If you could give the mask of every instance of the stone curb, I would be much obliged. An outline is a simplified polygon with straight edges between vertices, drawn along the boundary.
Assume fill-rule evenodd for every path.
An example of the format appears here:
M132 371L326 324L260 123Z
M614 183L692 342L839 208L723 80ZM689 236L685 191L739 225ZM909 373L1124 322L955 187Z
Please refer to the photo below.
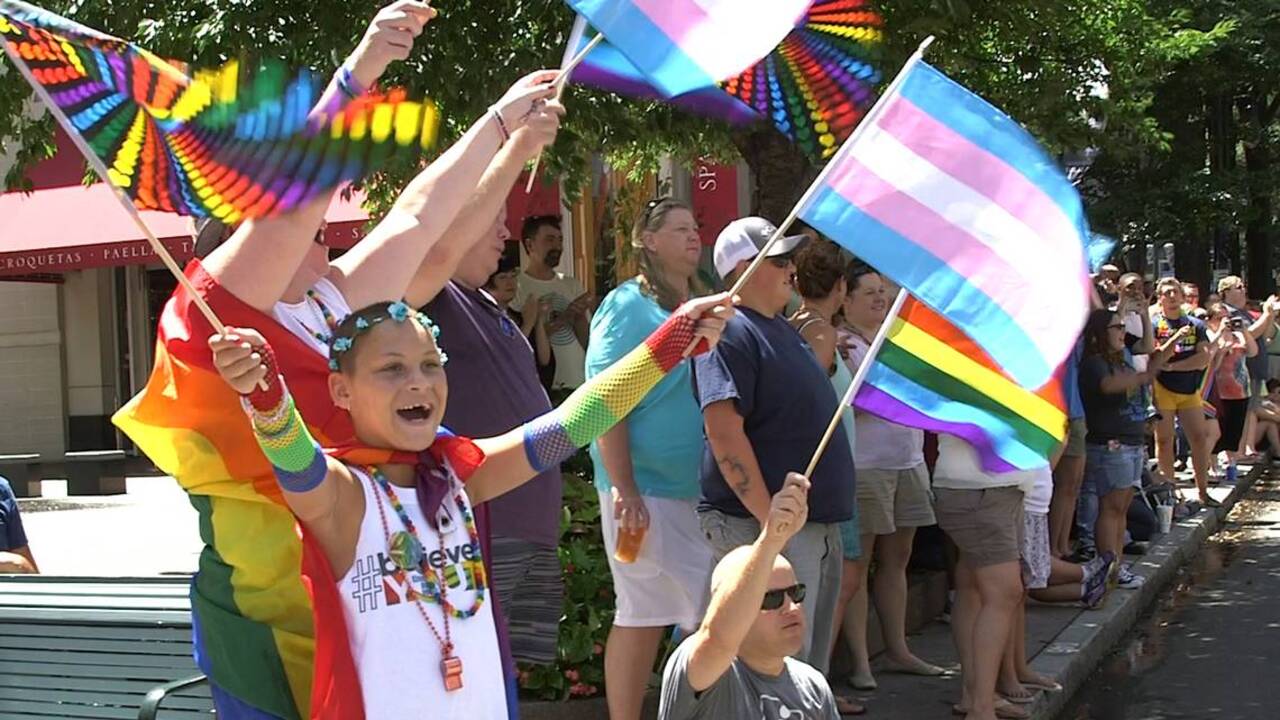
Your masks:
M1174 523L1171 532L1150 545L1147 553L1134 563L1134 569L1147 580L1139 590L1113 590L1101 610L1083 612L1057 635L1054 639L1031 663L1033 669L1057 680L1065 690L1060 693L1042 693L1034 704L1029 707L1031 720L1051 720L1063 709L1103 660L1134 626L1141 615L1174 580L1179 569L1199 552L1205 541L1220 528L1224 518L1267 467L1264 461L1242 477L1216 512L1206 510Z

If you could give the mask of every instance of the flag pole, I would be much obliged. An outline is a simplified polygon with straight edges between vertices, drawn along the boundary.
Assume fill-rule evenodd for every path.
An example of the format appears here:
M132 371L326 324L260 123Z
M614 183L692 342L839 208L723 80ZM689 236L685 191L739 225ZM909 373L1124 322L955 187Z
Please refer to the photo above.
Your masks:
M599 45L605 39L603 34L598 34L575 56L564 63L560 72L554 83L557 89L555 98L557 103L561 101L569 76L577 66L586 59L587 55ZM525 189L526 194L531 192L540 164L542 155L540 152L530 172Z
M833 416L804 473L807 478L811 476L842 418L843 413L851 408L853 399L862 384L898 315L908 296L906 289L901 288L871 344L866 355L859 366L849 387L841 399ZM836 361L842 361L838 356Z
M34 78L29 67L13 50L7 42L0 42L14 64L52 115L64 129L90 166L125 208L155 253L181 286L185 289L204 316L220 334L226 334L226 328L182 271L168 250L147 226L133 202L124 194L123 190L111 182L108 170L100 157L88 147L78 131L48 94L47 90Z
M795 205L785 220L778 226L752 262L735 282L729 293L731 297L737 295L766 258L768 252L794 222L833 169L839 165L839 161L854 145L856 140L871 126L875 123L883 112L888 100L896 94L908 73L923 57L925 52L934 40L934 36L929 36L921 44L900 70L898 74L831 159Z

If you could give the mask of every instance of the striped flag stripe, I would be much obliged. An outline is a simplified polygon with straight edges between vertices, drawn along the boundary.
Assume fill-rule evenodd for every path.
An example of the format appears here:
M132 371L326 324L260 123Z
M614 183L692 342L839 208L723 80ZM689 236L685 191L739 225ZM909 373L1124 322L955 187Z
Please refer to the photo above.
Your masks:
M985 368L913 325L898 320L891 346L906 355L920 360L933 377L931 385L941 388L953 384L970 388L1016 416L1041 432L1051 434L1061 429L1064 418L1061 409L1018 386L1002 374Z
M983 147L972 142L930 115L904 97L888 108L877 124L878 128L896 138L906 150L1002 208L1034 233L1057 241L1053 250L1075 253L1077 227L1055 202L1034 182Z
M1088 308L1088 269L1085 251L1086 225L1078 195L1050 159L1017 123L924 63L916 61L903 74L872 114L871 125L859 129L800 212L800 217L884 273L975 340L1022 388L1043 386L1071 350Z
M1080 233L1087 235L1082 203L1077 192L1055 162L1023 127L997 108L925 63L921 63L903 83L901 95L939 122L990 153L1032 182L1059 207Z
M957 435L974 445L983 461L984 468L1027 469L1044 464L1044 456L1020 442L1014 432L1002 423L993 422L993 416L968 404L938 394L919 385L891 368L882 365L876 369L882 380L876 385L868 385L860 389L855 404L859 409L875 414L897 423L932 431ZM893 401L882 406L872 401L872 390L879 390L879 398ZM904 408L910 410L900 415L893 412Z
M1039 352L1031 351L1035 346L1027 332L1017 323L968 277L954 269L921 246L905 241L901 235L826 187L819 191L801 218L913 293L927 292L931 299L931 307L957 323L981 329L983 348L988 351L999 365L1016 378L1032 378L1025 384L1035 386L1049 377L1053 368Z

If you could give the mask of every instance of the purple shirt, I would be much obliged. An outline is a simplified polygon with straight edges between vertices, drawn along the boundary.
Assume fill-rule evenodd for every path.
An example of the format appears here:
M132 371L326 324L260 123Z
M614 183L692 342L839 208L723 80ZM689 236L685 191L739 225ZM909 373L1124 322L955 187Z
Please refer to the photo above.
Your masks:
M450 359L446 365L449 395L443 424L464 437L481 438L499 435L553 409L539 378L532 348L520 329L485 291L466 288L452 280L423 309L441 328L439 343ZM539 475L522 486L487 503L491 535L519 539L551 547L558 546L561 502L561 473L558 466Z

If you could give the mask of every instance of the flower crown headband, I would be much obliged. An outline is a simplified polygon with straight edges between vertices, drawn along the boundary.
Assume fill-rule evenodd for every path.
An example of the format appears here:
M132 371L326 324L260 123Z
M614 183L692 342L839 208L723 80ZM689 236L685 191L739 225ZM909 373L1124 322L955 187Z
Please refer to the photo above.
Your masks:
M355 319L354 330L351 335L335 336L330 345L329 368L335 372L340 371L339 356L351 350L357 337L388 318L398 323L404 323L412 317L424 328L431 332L433 339L438 342L440 328L425 313L413 309L401 300L387 304L386 310L387 316L369 319L359 316ZM440 350L441 364L447 363L448 357L444 351Z

